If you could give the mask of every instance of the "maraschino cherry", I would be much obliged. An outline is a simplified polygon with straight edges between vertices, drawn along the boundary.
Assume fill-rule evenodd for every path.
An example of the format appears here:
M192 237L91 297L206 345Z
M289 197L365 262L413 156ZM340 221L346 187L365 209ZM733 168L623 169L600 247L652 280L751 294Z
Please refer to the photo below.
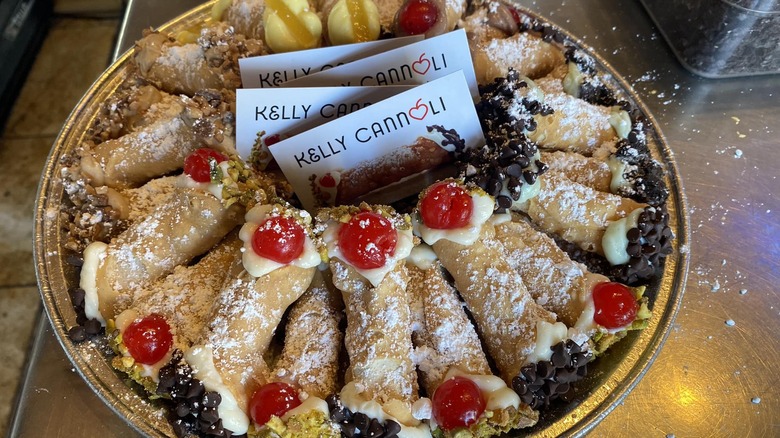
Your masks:
M304 250L305 234L303 228L291 217L272 216L264 220L255 231L252 237L252 247L255 253L262 257L272 260L278 263L285 264L289 263L299 257Z
M407 35L416 35L425 33L434 26L438 19L440 12L434 3L428 0L410 0L398 11L398 25L401 31Z
M486 407L486 402L478 386L470 379L461 376L457 376L443 382L434 392L432 400L433 414L436 421L443 430L450 430L460 427L467 427L476 422L483 413Z
M257 425L264 425L274 416L280 417L301 404L297 391L289 384L282 382L273 382L260 387L253 395L249 404L249 412L252 419Z
M142 364L151 365L156 363L163 359L173 345L173 338L168 324L162 316L158 314L151 314L143 318L134 321L126 328L122 334L122 340L132 358L137 362Z
M221 153L208 148L199 148L186 157L184 163L184 172L197 182L203 183L207 183L211 181L211 167L210 163L212 159L219 163L228 160L228 157Z
M397 231L391 222L380 214L368 211L364 211L355 215L346 223L342 225L339 231L338 242L339 247L346 261L359 269L368 269L379 268L385 265L387 258L394 253L397 241Z
M637 303L634 296L627 286L616 282L603 282L596 285L593 289L592 296L594 301L595 309L594 321L598 324L608 329L615 329L624 327L633 322L636 317L637 311Z
M420 212L423 223L429 228L438 229L452 229L464 227L468 224L473 210L473 202L472 198L464 188L455 182L449 181L437 183L430 187L426 192L420 204Z

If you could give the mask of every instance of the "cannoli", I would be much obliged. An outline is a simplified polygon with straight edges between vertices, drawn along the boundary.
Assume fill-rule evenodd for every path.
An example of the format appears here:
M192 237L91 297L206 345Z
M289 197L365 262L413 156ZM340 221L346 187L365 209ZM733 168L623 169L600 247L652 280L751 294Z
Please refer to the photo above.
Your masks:
M400 5L395 16L393 28L397 36L415 35L424 34L428 38L446 33L454 29L465 12L467 1L457 0L450 1L440 0L406 0Z
M218 20L223 20L235 29L236 34L243 35L248 39L261 40L265 39L265 31L263 21L263 15L266 3L265 0L219 0L214 6L212 13L212 17Z
M143 38L135 43L133 61L141 77L166 92L177 94L182 93L191 96L204 89L234 89L242 87L237 63L239 58L261 55L263 50L263 44L261 40L248 39L243 36L235 34L233 29L227 23L217 23L212 26L204 28L196 42L179 42L173 37L161 32L147 32Z
M133 131L139 127L147 125L151 122L146 116L147 111L154 105L159 103L167 95L151 85L132 85L124 89L120 89L105 102L91 126L90 131L91 140L96 144L110 139L114 139Z
M475 329L466 315L456 292L443 277L441 267L437 261L421 264L418 259L427 260L431 259L413 255L407 265L410 276L410 288L417 327L414 333L415 351L418 368L422 373L422 384L432 400L432 422L448 436L455 436L465 428L475 436L497 435L512 429L532 426L538 420L538 414L520 402L519 398L505 382L492 374ZM426 244L415 248L414 252L433 252ZM466 400L466 403L456 403L457 399Z
M515 34L520 30L518 20L520 16L517 10L510 5L503 2L495 1L475 1L467 9L468 15L462 17L458 25L466 30L470 40L483 42L492 39L502 39Z
M159 380L159 369L171 361L173 349L184 351L196 341L208 320L215 298L225 279L228 269L239 254L240 241L236 233L231 233L226 239L213 249L197 263L191 266L177 266L171 274L149 286L136 291L128 308L119 312L115 319L108 322L106 331L110 334L113 348L118 353L111 362L116 369L124 372L147 389L151 394L155 394ZM157 327L163 327L166 337L170 335L166 354L160 358L153 355L151 359L144 356L154 345L154 340L150 341L151 347L146 348L131 336L129 343L124 342L126 330L137 321L150 317L156 315L148 322L155 321Z
M99 241L91 243L84 251L84 264L81 274L80 285L86 292L86 313L88 317L98 319L103 324L115 316L115 304L129 298L131 290L147 285L169 273L177 266L184 264L211 248L240 222L241 209L238 205L226 208L220 200L211 194L197 189L178 188L163 204L144 220L135 223L108 244Z
M93 186L107 185L116 188L135 187L153 178L161 176L181 168L184 158L198 147L207 146L227 153L235 150L233 136L232 117L226 110L227 103L219 93L203 92L194 97L163 95L160 101L149 108L144 117L149 123L121 137L98 144L81 152L81 172Z
M325 40L332 45L338 45L372 41L376 40L380 37L381 28L379 10L374 0L319 0L318 10L323 18L323 32Z
M322 210L317 217L333 277L333 284L342 292L347 318L345 343L350 363L345 378L347 383L336 398L331 399L333 410L342 427L359 427L362 433L377 429L383 433L406 430L410 433L426 433L427 427L414 414L419 403L417 378L412 358L411 317L407 288L408 276L404 260L409 254L414 244L408 217L397 214L388 207L373 207L363 204L359 207L341 207Z
M249 411L254 423L254 430L250 429L250 436L256 433L262 437L266 431L281 437L313 436L338 438L341 432L335 422L330 421L326 398L338 390L339 353L342 345L343 334L339 327L342 316L343 305L339 296L326 285L322 272L317 271L309 288L293 305L287 319L284 347L271 374L271 382L255 392L249 404ZM289 396L280 397L283 392Z
M194 371L194 377L201 381L207 390L219 392L222 402L216 409L224 427L236 434L246 433L249 426L248 407L249 399L256 389L269 381L269 371L263 356L286 309L306 291L320 262L320 256L310 236L310 216L305 212L278 204L260 204L248 211L239 235L243 243L242 258L231 269L227 282L219 294L209 322L198 343L184 353L184 358Z
M465 187L455 180L446 180L435 184L421 193L416 215L415 229L424 241L432 246L442 265L453 277L457 288L471 312L486 345L487 351L494 360L502 378L508 383L518 374L522 366L533 357L537 342L537 324L554 323L554 315L535 303L519 276L504 259L500 243L495 239L493 227L487 222L493 212L494 200L477 187Z
M322 42L322 23L313 6L306 0L265 0L265 7L263 13L263 25L265 32L264 41L273 52L278 53L309 49L319 47Z
M315 174L311 178L312 191L321 205L340 205L349 203L374 190L388 186L405 178L440 166L450 161L465 149L465 143L454 129L447 129L439 125L427 126L429 136L420 136L414 144L398 148L388 154L377 159L366 160L343 172L331 172L318 178Z
M494 38L483 41L473 38L469 40L469 44L477 80L479 84L489 84L496 78L505 77L511 68L523 75L532 79L544 76L564 61L563 54L557 47L530 33L521 32L502 39Z

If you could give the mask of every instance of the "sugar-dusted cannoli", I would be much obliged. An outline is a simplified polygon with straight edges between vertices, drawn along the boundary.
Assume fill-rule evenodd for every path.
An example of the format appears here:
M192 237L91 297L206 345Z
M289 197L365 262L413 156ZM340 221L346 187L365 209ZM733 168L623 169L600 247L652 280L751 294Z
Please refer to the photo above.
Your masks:
M446 33L455 29L466 10L467 2L462 0L447 1L443 0L406 0L398 7L393 26L394 31L397 36L415 35L424 34L428 38Z
M314 176L311 180L313 193L321 205L337 205L346 204L374 190L388 186L405 178L437 167L448 162L465 149L465 142L454 129L447 129L439 125L427 126L428 135L418 137L414 144L403 146L384 156L360 162L351 168L340 172L331 172L318 178Z
M222 401L217 410L225 428L236 434L245 433L249 428L248 403L254 391L268 381L268 368L263 356L286 309L307 290L321 258L310 236L310 216L305 212L279 204L260 204L248 211L239 235L244 244L242 258L231 269L227 282L219 294L209 322L199 341L184 353L184 358L194 371L194 377L200 380L207 390L219 393Z
M191 96L203 89L235 89L241 87L238 58L261 55L263 51L263 44L261 40L248 39L241 35L236 35L232 27L225 23L215 23L214 25L204 28L196 42L179 42L173 36L160 32L147 32L144 37L136 42L133 61L142 77L162 90L177 94L181 93Z
M81 172L93 186L107 185L115 188L136 187L153 178L161 176L181 168L184 158L197 148L207 146L227 153L235 150L233 137L232 115L228 112L229 102L220 93L200 92L193 98L163 94L158 102L151 105L144 115L147 124L136 129L123 136L84 149L81 153Z
M340 430L336 423L330 420L326 398L338 390L339 353L342 346L343 334L339 327L343 314L343 304L337 292L326 285L322 272L317 271L309 288L293 305L287 318L284 347L271 373L270 382L256 390L249 404L249 412L255 425L248 434L266 436L266 432L281 437L316 436L323 437L340 437Z
M442 431L444 436L458 436L466 430L477 436L497 435L508 430L532 426L538 420L538 414L525 405L507 384L492 374L475 329L464 311L456 292L443 276L442 269L438 262L414 254L407 263L410 275L409 287L414 305L416 323L414 335L416 360L422 375L422 384L432 401L432 424ZM414 252L433 252L426 244L415 248ZM459 403L455 401L462 400L466 403Z
M232 26L237 34L242 35L249 39L262 40L265 38L265 31L263 21L263 14L266 4L265 0L221 0L216 2L212 11L212 17L218 20L222 20Z
M506 3L497 1L483 1L479 0L470 3L464 13L468 12L458 23L459 26L465 29L471 40L478 41L487 41L491 39L502 39L515 34L520 30L517 19L520 16L515 8Z
M605 192L613 192L611 188L613 176L610 166L607 161L573 152L559 151L541 152L540 160L549 167L549 171L563 174L568 178L578 183L589 187L595 190Z
M504 259L500 242L495 239L493 226L487 222L493 212L494 199L475 186L467 187L454 180L445 180L431 186L420 195L416 216L415 230L425 242L432 246L442 265L453 277L457 288L474 317L489 354L494 360L502 378L509 383L527 361L534 362L538 325L555 323L554 315L536 304L517 273Z
M350 363L345 378L347 383L336 398L330 399L337 420L344 427L358 427L363 434L369 431L387 433L427 434L427 426L414 416L419 403L417 377L412 357L411 318L407 288L408 276L404 260L410 253L414 243L408 216L399 215L389 208L363 204L359 207L340 207L322 210L317 217L322 240L326 248L334 285L342 292L347 318L345 343Z
M115 315L114 304L129 297L131 290L147 285L169 273L177 266L186 263L215 245L240 222L241 209L238 205L226 208L220 200L211 194L197 189L179 188L161 206L145 219L135 223L109 243L93 242L84 250L84 266L81 273L80 286L86 293L86 312L88 317L100 320L103 324Z
M235 231L193 266L177 266L172 273L162 279L136 291L128 301L126 309L117 314L115 319L108 322L107 331L112 337L112 344L117 354L112 361L112 365L117 369L126 373L134 380L143 385L150 393L155 394L159 380L159 369L171 361L174 348L183 351L190 347L198 338L208 320L217 294L221 289L229 268L239 255L240 241ZM154 351L156 339L133 339L132 329L130 338L125 342L127 328L152 315L156 316L146 323L155 321L158 326L170 333L171 341L166 354L160 358L147 355L150 349Z
M318 47L322 44L323 27L314 5L307 0L265 0L265 7L263 11L263 26L265 34L264 41L273 52L278 53L302 50Z
M469 44L478 84L490 84L494 79L506 76L511 68L523 75L532 79L542 77L564 62L563 54L557 47L528 32L521 32L502 39L498 38L483 40L474 38L469 40Z
M323 19L323 34L325 41L332 45L338 45L372 41L376 40L380 37L381 27L379 10L374 0L318 0L318 9Z

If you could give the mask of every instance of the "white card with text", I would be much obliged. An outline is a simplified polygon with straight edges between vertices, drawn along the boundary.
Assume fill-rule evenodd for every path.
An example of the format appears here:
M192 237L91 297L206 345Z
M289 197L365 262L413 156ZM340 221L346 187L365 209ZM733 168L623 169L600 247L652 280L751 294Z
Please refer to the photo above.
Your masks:
M248 159L253 147L257 146L261 155L255 158L260 164L266 165L272 157L268 156L264 147L325 123L336 118L344 116L394 95L410 89L412 86L388 86L386 87L334 87L312 88L260 88L236 90L236 148L241 158ZM259 133L263 133L262 138L258 138Z
M419 85L445 76L459 70L463 71L472 97L475 101L480 98L465 30L460 29L442 35L410 44L379 54L354 61L347 64L286 82L281 86L286 87L364 86L407 85Z
M304 207L311 211L320 206L345 204L365 200L372 202L371 195L382 192L386 203L392 201L385 192L396 190L399 198L418 192L430 183L414 178L446 165L452 161L453 155L466 149L484 145L484 136L469 91L469 86L462 72L457 72L416 87L270 146L271 153L293 187Z
M401 47L422 40L422 35L327 47L293 52L259 56L239 59L239 65L243 88L270 88L277 87L285 82L336 67L362 58L371 56Z

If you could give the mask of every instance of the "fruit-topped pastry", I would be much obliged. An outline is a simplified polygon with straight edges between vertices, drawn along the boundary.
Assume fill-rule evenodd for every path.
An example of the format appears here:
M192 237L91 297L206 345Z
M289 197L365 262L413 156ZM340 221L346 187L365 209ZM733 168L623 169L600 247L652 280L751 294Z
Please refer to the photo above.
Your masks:
M457 180L450 179L433 184L422 192L420 196L419 207L414 221L415 231L427 244L432 245L441 239L446 239L464 245L469 245L479 238L482 225L492 216L494 203L493 199L477 187L464 185Z
M321 237L336 288L342 292L347 318L345 344L349 359L349 367L346 373L346 383L339 393L330 398L331 418L345 428L359 429L361 433L380 432L390 436L399 433L415 436L428 436L427 425L421 422L422 417L418 412L428 406L427 401L419 398L416 373L412 357L411 318L407 288L408 274L404 261L410 253L414 245L409 217L397 213L389 207L362 205L358 207L339 207L321 210L317 217L318 222L317 231Z
M295 209L283 203L256 205L245 214L246 222L238 233L243 245L243 256L230 268L227 280L216 299L211 318L200 339L184 353L184 358L193 371L193 377L203 383L207 391L214 391L220 395L221 402L216 409L224 427L236 434L246 433L249 426L248 406L249 400L259 383L267 380L269 371L263 357L286 309L307 290L321 260L311 238L311 218L307 212Z
M439 261L428 257L420 257L419 253L431 251L421 244L407 261L410 278L409 287L415 323L413 336L417 364L421 375L421 384L432 404L430 423L435 436L492 436L517 428L527 427L536 423L539 415L530 409L501 378L493 375L475 328L466 313L456 291L448 282Z

